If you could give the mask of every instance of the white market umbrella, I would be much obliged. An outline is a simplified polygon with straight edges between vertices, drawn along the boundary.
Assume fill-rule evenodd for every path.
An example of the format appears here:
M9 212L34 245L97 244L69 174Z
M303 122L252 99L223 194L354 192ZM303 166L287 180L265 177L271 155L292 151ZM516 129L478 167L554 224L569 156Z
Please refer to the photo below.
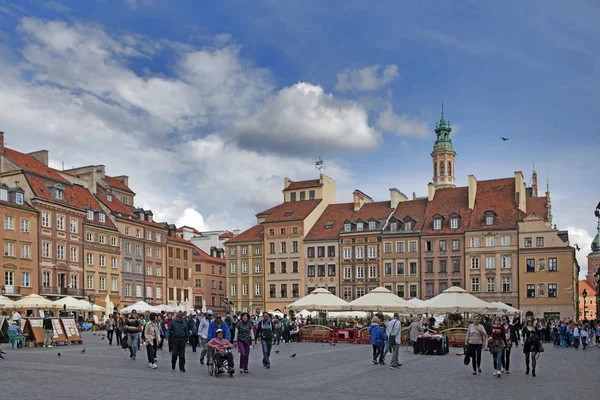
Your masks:
M422 309L426 308L427 304L427 302L423 300L417 298L413 298L407 301L408 303L413 305L416 309Z
M4 296L0 296L0 309L12 309L16 308L16 303Z
M43 297L36 294L31 294L17 301L15 304L17 309L54 309L58 307L51 301Z
M428 300L425 309L430 312L447 313L478 312L486 313L489 312L497 312L499 308L492 304L476 297L457 286L453 286L433 298Z
M321 311L343 311L350 310L350 305L342 299L334 295L326 289L320 288L316 289L308 295L288 305L288 309L298 310Z
M268 313L274 316L277 316L281 318L285 315L280 311L277 311L269 310Z
M57 308L62 310L66 308L67 311L86 311L86 306L82 304L79 300L74 298L75 297L67 296L60 299L53 302L53 303Z
M79 300L79 301L83 306L84 307L83 310L86 311L101 312L105 312L105 308L94 303L93 308L91 303L85 300Z
M389 290L383 287L379 287L374 289L367 294L356 299L349 303L353 311L380 311L403 312L415 309L415 307Z
M364 311L343 311L341 312L329 312L328 315L331 318L355 318L353 317L361 318L365 318L368 316L368 312Z
M304 317L302 318L312 317L314 317L313 318L318 316L318 312L314 311L309 311L305 309L295 314Z
M125 313L127 314L133 311L134 310L136 310L136 312L147 312L145 311L151 312L160 313L161 310L158 308L150 305L143 301L140 301L130 306L124 308L120 310L121 313Z
M507 312L508 313L520 312L520 310L501 302L494 302L490 304L492 304L503 311Z

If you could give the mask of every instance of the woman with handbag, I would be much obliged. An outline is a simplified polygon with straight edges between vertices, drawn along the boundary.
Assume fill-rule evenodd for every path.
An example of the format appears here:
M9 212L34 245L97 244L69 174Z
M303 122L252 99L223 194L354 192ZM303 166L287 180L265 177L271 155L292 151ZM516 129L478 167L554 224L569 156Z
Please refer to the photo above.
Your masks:
M493 357L493 361L494 371L493 375L499 378L501 377L502 357L505 350L507 346L507 342L506 337L503 326L501 325L501 321L500 317L495 317L494 322L490 329L490 334L488 340L489 350Z
M513 342L518 346L518 335L514 326L509 321L509 317L506 315L502 317L502 325L506 339L506 347L503 354L502 359L502 369L503 373L510 374L510 358Z
M526 374L529 374L530 368L530 353L531 355L532 376L536 377L536 362L540 352L544 351L541 341L540 332L534 325L533 318L527 316L527 320L522 332L523 344L523 350L525 354L526 368Z
M474 322L468 326L465 343L468 347L468 352L471 358L473 369L473 375L477 375L477 372L481 373L481 361L482 347L487 335L485 330L481 323L481 317L478 315L474 315Z

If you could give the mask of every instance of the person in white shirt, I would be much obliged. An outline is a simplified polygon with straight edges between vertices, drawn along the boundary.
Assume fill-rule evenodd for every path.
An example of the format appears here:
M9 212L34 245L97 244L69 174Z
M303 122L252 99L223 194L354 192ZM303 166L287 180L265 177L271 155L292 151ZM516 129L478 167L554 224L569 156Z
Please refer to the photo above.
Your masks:
M13 324L20 321L22 317L20 313L17 311L15 311L11 319L12 319Z
M580 331L579 326L575 325L573 329L573 346L575 350L577 350L579 346L580 342Z
M401 323L399 319L399 313L395 313L393 319L389 321L386 327L386 335L388 336L388 340L389 346L392 352L392 358L390 364L390 369L396 369L403 365L399 363L399 351L401 339Z
M580 332L580 334L582 345L583 350L585 350L587 347L589 340L589 329L586 323L581 327Z

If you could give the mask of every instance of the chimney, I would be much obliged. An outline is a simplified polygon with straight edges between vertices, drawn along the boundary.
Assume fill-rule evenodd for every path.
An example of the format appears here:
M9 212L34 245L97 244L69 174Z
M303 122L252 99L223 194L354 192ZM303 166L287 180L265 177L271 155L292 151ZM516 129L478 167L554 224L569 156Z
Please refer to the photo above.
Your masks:
M125 175L120 175L122 176L117 176L113 178L117 179L122 182L125 186L129 186L129 185L128 181L129 177ZM104 168L101 169L103 169L102 174L104 174ZM104 167L103 165L102 167Z
M371 203L374 201L369 196L359 190L355 190L353 193L354 206L354 210L355 212L360 210L365 203Z
M469 209L473 211L475 203L477 188L477 181L474 175L469 175L468 178L468 197Z
M526 187L523 174L520 170L515 173L515 202L518 209L526 213Z
M532 197L538 197L538 191L537 172L534 170L533 169L532 176Z
M436 185L430 182L428 185L428 201L433 201L436 189Z
M0 155L3 155L4 151L4 132L0 131Z
M407 201L408 199L404 194L397 189L395 188L390 188L389 190L390 192L391 208L395 209L400 202Z
M413 191L412 196L412 200L416 200L416 193L417 192Z
M286 177L284 177L284 189L287 189L292 182L290 178Z
M28 154L46 166L48 166L48 151L46 150L42 150L38 151L29 153Z

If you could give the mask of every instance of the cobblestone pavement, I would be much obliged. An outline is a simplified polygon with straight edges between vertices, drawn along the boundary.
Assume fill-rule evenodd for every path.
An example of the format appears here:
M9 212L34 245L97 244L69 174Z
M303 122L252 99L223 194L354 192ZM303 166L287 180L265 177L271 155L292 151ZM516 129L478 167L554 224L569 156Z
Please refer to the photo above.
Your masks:
M401 370L392 370L385 366L374 366L371 362L371 346L340 344L336 346L308 343L274 346L270 371L262 368L260 348L252 349L249 375L240 375L238 369L233 379L226 376L216 378L208 376L207 369L198 362L199 354L187 349L186 373L171 370L168 351L159 352L159 367L156 371L148 368L144 348L135 362L121 349L87 332L83 334L84 345L38 349L7 350L6 345L1 346L8 353L5 360L0 360L0 376L2 399L85 399L92 398L130 400L151 398L184 399L222 398L298 399L339 399L405 397L415 400L448 399L480 399L491 396L495 399L514 399L529 393L537 398L599 398L600 384L598 373L600 366L600 349L592 348L587 350L555 349L548 345L538 361L537 378L524 375L524 358L520 347L513 350L511 373L499 379L492 376L492 356L484 351L481 375L473 376L471 368L463 365L462 358L456 355L460 349L453 347L447 356L420 356L401 350ZM80 353L84 346L87 352Z

